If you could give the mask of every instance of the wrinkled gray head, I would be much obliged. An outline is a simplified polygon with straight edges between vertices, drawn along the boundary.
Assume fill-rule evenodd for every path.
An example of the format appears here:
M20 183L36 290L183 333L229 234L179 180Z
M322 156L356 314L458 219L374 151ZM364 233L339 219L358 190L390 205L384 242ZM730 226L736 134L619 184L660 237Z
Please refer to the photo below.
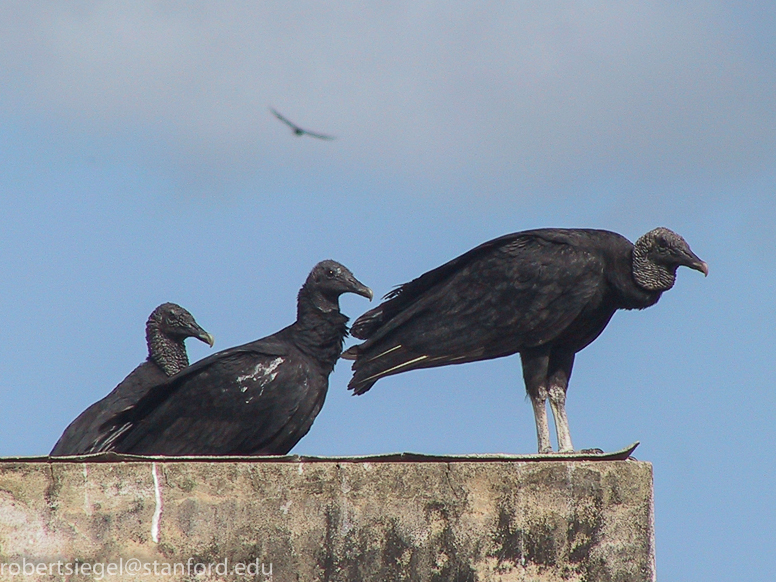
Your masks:
M317 264L310 273L302 289L311 296L314 305L322 311L330 311L338 309L338 301L340 296L345 293L355 293L371 300L374 296L371 290L355 278L351 271L341 264L332 260L324 260Z
M169 376L176 374L188 365L188 359L184 343L185 339L189 337L197 338L212 347L214 342L213 336L200 327L188 311L175 303L164 303L156 308L150 315L146 325L146 336L150 359L154 361Z
M688 244L680 235L664 227L659 227L645 234L636 241L633 251L633 276L639 286L650 291L666 291L674 285L678 266L685 266L708 275L708 267L702 260L693 253Z

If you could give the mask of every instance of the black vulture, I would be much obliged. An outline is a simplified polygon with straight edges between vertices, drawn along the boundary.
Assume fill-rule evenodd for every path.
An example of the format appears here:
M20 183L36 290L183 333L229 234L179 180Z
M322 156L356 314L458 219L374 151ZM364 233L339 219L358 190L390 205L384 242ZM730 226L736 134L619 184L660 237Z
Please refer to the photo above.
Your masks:
M358 281L348 269L335 261L326 260L314 267L298 294L296 322L270 336L216 353L193 364L180 373L154 388L134 406L111 420L107 428L112 433L96 448L126 453L155 455L285 455L308 431L324 403L328 388L328 378L341 354L348 318L339 311L339 295L350 292L372 299L372 291Z
M335 137L306 130L300 127L285 117L273 108L269 108L273 115L286 124L291 128L293 133L298 136L308 135L312 137L324 140L334 140Z
M187 337L194 337L213 346L213 337L197 324L192 315L185 309L174 303L164 303L156 308L149 317L146 324L146 337L148 349L148 359L136 368L109 394L83 411L65 430L51 452L51 456L76 455L90 453L93 445L101 436L100 427L113 416L139 401L152 387L164 381L187 367L189 363L184 341Z
M350 334L366 341L349 349L342 357L355 360L349 388L362 395L380 378L409 370L490 359L520 353L525 384L533 405L540 453L552 452L545 403L549 397L561 452L573 451L565 409L565 397L575 355L597 338L617 309L642 309L655 304L663 292L673 287L678 266L685 266L707 274L707 265L693 253L684 239L666 228L653 229L634 243L614 232L588 229L541 229L510 234L491 240L395 289L384 298L388 300L356 319Z

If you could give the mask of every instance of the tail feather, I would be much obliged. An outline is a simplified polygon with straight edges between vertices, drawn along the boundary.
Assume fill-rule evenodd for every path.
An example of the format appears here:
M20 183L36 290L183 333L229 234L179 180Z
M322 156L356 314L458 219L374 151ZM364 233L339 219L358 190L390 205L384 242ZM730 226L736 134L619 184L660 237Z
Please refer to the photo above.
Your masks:
M374 384L377 381L375 380L368 382L360 382L356 383L355 380L351 380L351 381L348 385L348 389L352 390L354 395L361 395L367 392Z
M346 360L357 360L358 356L358 346L352 346L343 352L340 357Z
M359 346L354 346L348 350L348 359L355 359L352 367L354 374L348 386L357 395L367 392L374 384L378 380L383 377L414 369L427 367L434 362L443 358L409 352L401 344L377 352L370 350L363 352L358 350Z
M381 305L369 311L368 311L355 320L349 332L353 337L364 340L369 338L382 324L384 313Z

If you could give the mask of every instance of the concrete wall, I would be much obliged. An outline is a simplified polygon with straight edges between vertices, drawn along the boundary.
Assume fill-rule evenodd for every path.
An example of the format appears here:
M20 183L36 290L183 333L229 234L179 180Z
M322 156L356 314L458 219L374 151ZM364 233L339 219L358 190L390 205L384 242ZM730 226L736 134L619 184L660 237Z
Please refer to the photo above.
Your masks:
M647 581L655 580L651 464L636 461L558 462L467 461L455 462L264 462L146 462L94 463L0 462L0 580L164 580L399 581Z

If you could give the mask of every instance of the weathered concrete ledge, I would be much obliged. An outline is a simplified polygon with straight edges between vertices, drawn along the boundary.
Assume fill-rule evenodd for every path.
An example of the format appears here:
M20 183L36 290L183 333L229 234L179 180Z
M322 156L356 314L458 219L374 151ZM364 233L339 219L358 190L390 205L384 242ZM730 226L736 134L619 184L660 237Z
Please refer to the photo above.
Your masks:
M152 580L154 570L164 580L384 581L651 581L655 579L651 464L634 461L547 460L532 462L504 459L415 462L352 460L274 460L84 462L0 461L0 570L0 580ZM38 568L34 577L21 577L21 568ZM130 563L147 571L127 572Z

